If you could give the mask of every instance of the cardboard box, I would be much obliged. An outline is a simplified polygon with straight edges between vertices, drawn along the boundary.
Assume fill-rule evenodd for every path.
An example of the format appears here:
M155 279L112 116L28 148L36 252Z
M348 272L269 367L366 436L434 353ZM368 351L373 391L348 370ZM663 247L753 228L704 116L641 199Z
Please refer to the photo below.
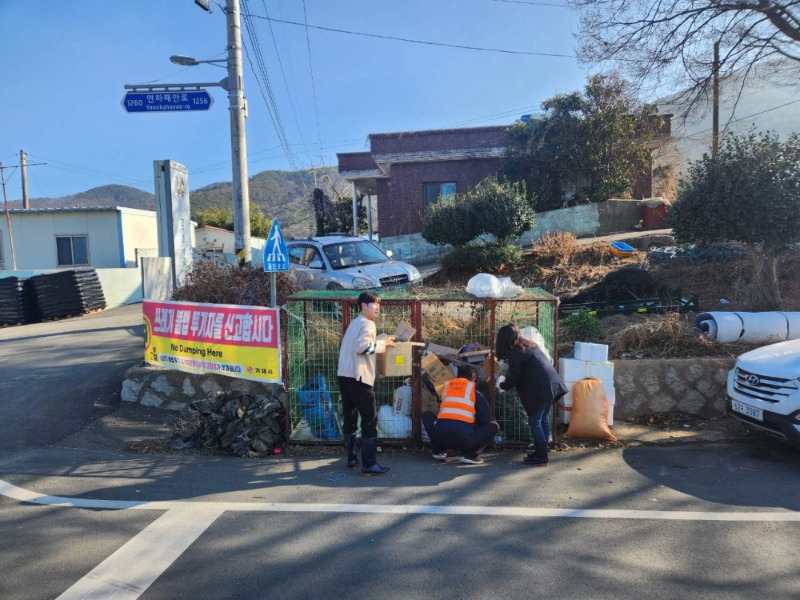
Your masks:
M409 342L416 332L416 330L411 326L403 321L402 321L397 324L394 336L398 342Z
M383 377L393 377L410 376L412 373L412 352L414 344L407 342L396 342L395 347L386 347L386 352L377 354L377 364L378 374ZM388 337L392 337L385 334L378 335L379 340Z
M435 353L428 352L423 358L421 362L421 366L431 380L435 387L438 395L441 396L445 383L455 377L451 369L442 362Z
M440 405L440 400L423 386L421 388L421 412L423 413L429 411L438 416Z
M502 373L502 367L498 361L492 356L490 356L477 368L478 378L483 381L490 381L492 370L492 363L494 363L494 372L495 376Z
M456 349L430 342L426 346L427 351L435 354L440 357L457 358L458 356L458 350Z

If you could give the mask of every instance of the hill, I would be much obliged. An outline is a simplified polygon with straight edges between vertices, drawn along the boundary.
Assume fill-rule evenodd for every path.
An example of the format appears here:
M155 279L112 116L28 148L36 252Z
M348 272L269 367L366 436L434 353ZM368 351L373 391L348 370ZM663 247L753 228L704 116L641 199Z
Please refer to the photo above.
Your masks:
M314 217L308 199L314 186L315 174L310 171L264 171L250 177L250 206L258 206L268 218L279 218L283 231L289 235L299 236L312 234L314 226ZM116 185L104 185L77 194L54 198L31 198L29 205L34 208L52 208L102 206L120 206L138 209L155 210L155 195L130 186ZM232 184L228 182L220 182L190 191L191 210L193 215L200 211L215 206L229 208L231 204ZM335 189L340 195L349 195L346 181L338 175L335 169L316 172L317 183L329 195L336 197ZM9 201L9 208L21 208L21 201Z

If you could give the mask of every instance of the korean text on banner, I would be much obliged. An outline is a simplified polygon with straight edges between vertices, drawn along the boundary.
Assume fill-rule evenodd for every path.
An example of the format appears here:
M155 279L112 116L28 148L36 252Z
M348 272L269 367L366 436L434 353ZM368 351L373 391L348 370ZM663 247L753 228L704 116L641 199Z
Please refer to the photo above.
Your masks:
M188 372L217 374L263 382L281 383L280 338L278 309L274 308L183 302L145 300L142 305L145 330L145 359L148 363Z

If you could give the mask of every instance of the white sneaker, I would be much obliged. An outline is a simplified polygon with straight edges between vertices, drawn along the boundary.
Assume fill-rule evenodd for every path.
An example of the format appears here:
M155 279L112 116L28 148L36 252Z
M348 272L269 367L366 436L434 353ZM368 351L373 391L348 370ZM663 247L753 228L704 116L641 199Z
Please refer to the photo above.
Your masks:
M476 457L477 458L473 458L463 455L459 455L459 462L465 464L478 465L483 464L484 461L480 458Z
M433 453L432 456L435 460L443 462L447 460L447 452L441 452L439 453Z

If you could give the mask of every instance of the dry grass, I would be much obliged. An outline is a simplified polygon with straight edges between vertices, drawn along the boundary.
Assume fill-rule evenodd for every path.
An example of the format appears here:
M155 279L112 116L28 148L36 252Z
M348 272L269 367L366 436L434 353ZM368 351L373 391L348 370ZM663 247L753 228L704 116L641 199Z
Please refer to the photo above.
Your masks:
M270 307L271 303L270 282L270 274L260 269L247 267L242 268L206 262L195 263L185 285L174 293L174 300L205 303L260 306ZM293 275L289 273L276 273L277 305L285 305L288 296L300 290Z
M690 356L698 357L723 356L735 357L754 346L739 344L721 344L700 336L693 331L688 317L677 313L666 314L644 317L607 336L609 343L609 352L613 357L626 358L634 357L683 358Z

